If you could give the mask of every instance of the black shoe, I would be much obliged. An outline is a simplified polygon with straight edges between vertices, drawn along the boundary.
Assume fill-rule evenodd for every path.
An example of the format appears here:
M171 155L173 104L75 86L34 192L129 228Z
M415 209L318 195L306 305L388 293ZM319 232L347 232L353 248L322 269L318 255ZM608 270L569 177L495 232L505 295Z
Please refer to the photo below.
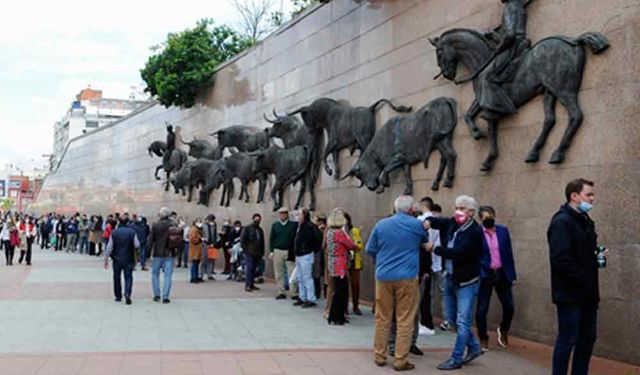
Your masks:
M258 284L262 284L264 283L264 279L261 277L257 279L256 282Z
M485 353L480 349L480 350L474 352L470 352L463 358L462 363L466 365L467 364L471 362L483 354Z
M299 296L295 296L290 299L295 300L297 300L295 301L299 300Z
M354 308L353 312L354 312L355 315L357 315L361 316L362 314L361 310L358 308Z
M293 306L300 306L306 303L299 299L297 301L293 303Z
M411 345L410 349L410 353L415 354L413 355L423 356L424 354L424 352L414 344L415 345Z
M164 298L162 301L163 304L168 304L170 303L170 299L168 298Z
M314 302L307 301L308 302L306 302L300 306L302 307L300 308L309 308L317 306L318 305Z
M125 300L127 305L131 305L132 302L130 298L128 297L126 297Z
M153 299L154 302L158 302L160 301L160 297L158 296L154 296Z
M284 294L280 294L275 297L276 300L286 299L286 295Z
M117 302L121 302L122 300L122 298L115 298L114 301Z
M255 291L257 291L261 289L255 286L252 286L251 289Z
M453 359L449 359L439 365L438 365L437 369L440 370L454 370L462 368L462 364L454 361Z

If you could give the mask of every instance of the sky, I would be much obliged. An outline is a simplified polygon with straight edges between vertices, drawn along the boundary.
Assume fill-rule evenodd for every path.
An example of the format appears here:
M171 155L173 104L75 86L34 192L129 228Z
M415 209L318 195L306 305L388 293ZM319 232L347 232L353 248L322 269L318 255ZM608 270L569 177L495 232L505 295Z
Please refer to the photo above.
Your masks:
M111 0L107 2L60 0L48 2L24 0L13 2L0 15L0 168L9 163L28 170L36 166L46 165L46 159L41 155L53 152L53 124L63 117L78 92L89 85L103 91L103 98L128 98L134 86L140 91L144 86L139 74L150 53L149 47L163 42L168 32L176 32L195 25L197 20L207 17L219 23L225 23L235 26L239 25L239 17L229 0L161 2ZM274 0L279 9L281 0Z

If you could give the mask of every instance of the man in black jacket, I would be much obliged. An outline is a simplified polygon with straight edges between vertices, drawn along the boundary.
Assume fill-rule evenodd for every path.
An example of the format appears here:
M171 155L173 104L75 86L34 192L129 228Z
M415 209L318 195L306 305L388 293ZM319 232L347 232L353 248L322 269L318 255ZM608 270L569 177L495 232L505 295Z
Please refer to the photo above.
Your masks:
M445 280L453 294L457 305L456 323L458 328L455 344L450 358L437 367L441 370L452 370L461 368L463 364L467 364L483 353L478 341L471 331L471 325L473 321L473 310L480 283L480 260L483 250L483 233L479 224L475 222L474 217L478 209L478 204L474 198L464 195L456 198L455 205L456 210L453 218L444 218L428 217L426 220L433 229L444 231L446 235L441 241L441 246L436 247L432 250L444 260ZM428 243L427 250L431 250L432 244ZM468 354L463 358L466 348Z
M258 261L264 256L265 250L265 238L263 229L260 227L261 215L255 212L252 217L252 223L242 229L240 240L243 251L245 266L245 292L251 292L254 290L259 290L259 288L254 285L255 272Z
M572 375L588 375L588 368L593 346L596 338L597 311L599 300L599 289L597 255L597 236L594 223L587 214L593 206L594 198L594 183L584 179L577 179L568 183L565 189L566 204L562 205L559 210L552 218L547 233L550 251L552 301L557 306L558 324L559 330L555 345L553 357L553 375L567 375L570 356L573 350Z
M136 231L127 226L128 219L124 217L120 219L120 225L112 233L109 239L105 253L105 259L104 268L108 268L109 257L113 259L113 272L115 301L119 303L122 299L121 275L124 271L125 289L124 294L127 306L131 304L132 284L133 282L132 277L133 269L135 265L135 251L140 248L140 243L136 235Z
M299 300L294 303L294 305L307 308L316 306L316 299L315 288L312 271L313 272L314 254L318 252L322 245L322 234L318 228L311 221L309 210L305 208L301 211L294 241L294 245L295 259L299 293Z

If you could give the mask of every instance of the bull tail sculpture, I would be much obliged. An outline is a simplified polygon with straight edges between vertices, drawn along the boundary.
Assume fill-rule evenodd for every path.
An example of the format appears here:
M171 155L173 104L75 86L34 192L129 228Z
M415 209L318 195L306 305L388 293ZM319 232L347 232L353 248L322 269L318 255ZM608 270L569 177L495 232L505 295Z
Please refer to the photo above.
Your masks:
M375 113L377 111L378 107L382 105L383 104L387 104L395 111L399 113L406 113L411 112L412 108L412 106L407 106L409 107L402 105L396 106L389 100L384 98L379 100L371 106L369 107L371 111Z

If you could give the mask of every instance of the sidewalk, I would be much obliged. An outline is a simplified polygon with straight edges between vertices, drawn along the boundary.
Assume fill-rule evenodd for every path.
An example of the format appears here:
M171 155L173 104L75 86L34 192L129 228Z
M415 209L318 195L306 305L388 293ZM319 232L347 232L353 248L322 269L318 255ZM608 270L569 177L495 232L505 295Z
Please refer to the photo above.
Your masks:
M187 268L175 269L171 304L165 305L153 302L150 287L150 271L134 271L133 305L113 302L111 271L102 269L102 260L94 257L35 249L32 268L17 264L12 267L0 266L0 310L5 324L0 326L0 375L147 374L187 375L212 374L394 374L392 366L377 368L372 361L373 316L368 308L362 317L351 316L351 323L342 327L328 325L322 318L321 308L303 310L292 305L290 300L276 301L274 284L262 284L260 292L244 293L243 285L218 275L218 280L195 285L188 282ZM517 374L540 375L550 373L542 360L526 353L517 355L509 351L493 350L455 374L481 375ZM424 357L411 356L410 360L416 364L415 374L437 374L436 365L448 357L454 337L448 333L439 332L433 337L420 337L419 345L426 352ZM521 351L521 343L517 342L513 350Z

